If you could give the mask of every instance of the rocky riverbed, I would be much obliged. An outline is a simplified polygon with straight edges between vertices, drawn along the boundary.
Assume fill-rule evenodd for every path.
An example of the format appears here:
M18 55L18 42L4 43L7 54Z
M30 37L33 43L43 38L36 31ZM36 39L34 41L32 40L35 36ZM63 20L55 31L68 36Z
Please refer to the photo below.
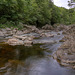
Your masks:
M64 32L65 36L62 40L62 41L66 41L62 44L64 45L61 45L59 49L54 53L53 57L61 62L59 62L59 63L64 66L66 66L70 67L75 68L75 25L70 25L72 26L67 26L69 27L65 30L64 30L63 34Z
M46 28L44 29L45 26L42 29L39 29L34 26L28 26L28 25L24 25L24 28L22 30L18 30L17 28L5 28L5 29L0 29L0 38L5 39L2 42L4 41L4 43L9 44L9 45L25 45L25 46L32 46L33 43L33 39L35 39L35 38L41 38L41 37L54 37L54 34L50 33L51 28L50 30L46 30L47 27L47 25L46 25ZM34 35L32 35L34 33L37 34L37 36ZM50 26L50 27L53 28ZM48 26L49 27L49 26ZM31 33L32 33L32 34Z
M59 38L62 32L64 32L62 33L66 36L62 39L59 39L60 42L64 42L63 45L61 45L57 51L53 54L53 56L55 59L60 61L59 63L62 65L67 66L71 66L69 67L75 68L75 41L74 43L75 37L74 38L75 34L75 25L67 26L63 25L51 27L52 26L47 25L43 27L41 28L43 29L39 29L34 26L31 26L25 25L23 29L21 30L16 29L18 28L12 28L0 29L0 40L1 38L0 43L3 44L1 43L10 45L14 46L17 45L32 46L34 44L38 44L36 43L42 44L40 43L45 44L45 43L47 44L51 43L49 44L57 43L58 41L55 36L57 36L57 38ZM56 40L52 40L52 38L54 39ZM40 38L40 40L37 39ZM47 38L49 40L46 40ZM46 39L45 38L46 36Z
M71 68L67 68L58 64L58 62L63 65L68 66L70 66L74 68L74 65L72 65L71 66L72 60L70 64L68 61L68 64L66 59L71 59L73 58L68 55L72 52L72 56L74 57L73 55L74 51L72 51L70 52L69 53L70 47L69 45L67 49L67 46L62 46L66 44L64 43L70 38L71 40L70 36L69 36L72 31L69 30L75 27L67 26L69 27L65 26L59 26L54 29L50 30L47 24L44 30L44 26L43 29L37 29L36 27L28 26L26 27L30 27L25 31L27 31L29 32L23 33L23 30L25 29L21 30L13 29L9 28L3 29L0 30L1 32L2 33L3 33L2 30L6 31L11 30L13 32L13 30L16 30L22 33L18 34L16 34L16 31L13 35L5 36L5 35L0 37L0 62L1 60L0 65L0 75L75 75L75 70ZM70 33L66 33L67 30ZM63 61L61 60L65 60L65 63ZM68 35L69 37L69 38L67 37ZM56 58L57 60L57 61L55 60ZM48 28L47 30L45 29ZM22 43L19 42L21 41ZM54 57L55 59L52 58ZM64 36L65 34L65 38ZM24 42L25 40L25 44ZM69 58L67 57L69 56ZM64 64L62 64L63 62ZM33 28L35 29L32 29ZM29 41L26 41L27 40Z

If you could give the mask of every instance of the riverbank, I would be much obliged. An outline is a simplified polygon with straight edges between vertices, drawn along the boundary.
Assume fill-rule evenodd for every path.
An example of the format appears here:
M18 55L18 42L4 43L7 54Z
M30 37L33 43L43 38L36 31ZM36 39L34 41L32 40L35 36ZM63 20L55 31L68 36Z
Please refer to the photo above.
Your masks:
M62 40L65 41L60 47L54 54L53 57L57 60L59 60L59 62L61 65L73 68L75 68L75 25L70 25L72 26L67 26L69 27L65 30L64 30L63 34L64 32L65 36Z

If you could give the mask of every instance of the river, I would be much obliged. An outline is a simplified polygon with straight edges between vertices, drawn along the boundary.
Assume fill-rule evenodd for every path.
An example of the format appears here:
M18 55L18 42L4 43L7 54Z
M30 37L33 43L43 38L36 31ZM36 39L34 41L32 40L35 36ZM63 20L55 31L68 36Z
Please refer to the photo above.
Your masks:
M58 41L61 40L64 36L61 31L60 33L59 31L60 35L58 35L57 36L57 32L53 32L51 33L56 34L54 37L47 37L36 39L33 41L34 43L39 42L37 43L42 42L44 42L44 44L35 44L31 47L19 46L12 46L5 44L0 44L0 75L75 75L75 70L71 68L62 66L54 59L53 59L52 55L61 45L63 43ZM55 41L57 42L52 43L50 42ZM36 33L35 36L37 36Z

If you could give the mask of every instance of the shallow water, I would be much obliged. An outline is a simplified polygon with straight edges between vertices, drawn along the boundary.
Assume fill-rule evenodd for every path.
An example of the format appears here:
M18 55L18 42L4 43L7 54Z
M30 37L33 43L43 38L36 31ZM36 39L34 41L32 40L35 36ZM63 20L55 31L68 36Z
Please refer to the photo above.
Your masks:
M46 37L34 40L36 41L40 41L43 40L47 41L54 40L58 42L54 43L50 43L48 42L44 44L39 45L41 44L36 44L31 47L19 46L12 46L5 44L0 44L0 75L75 75L75 70L67 67L64 67L60 65L59 64L57 61L52 58L52 54L60 47L62 43L58 41L61 40L63 36L62 33L63 32L59 32L62 34L58 35L55 35L55 36L51 38L50 36L50 38ZM56 32L52 32L53 34L57 34Z

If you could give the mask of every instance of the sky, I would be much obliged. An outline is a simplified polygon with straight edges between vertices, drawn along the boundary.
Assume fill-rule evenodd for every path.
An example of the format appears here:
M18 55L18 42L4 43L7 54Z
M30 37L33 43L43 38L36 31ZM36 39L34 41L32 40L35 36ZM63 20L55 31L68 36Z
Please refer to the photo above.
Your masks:
M68 9L69 9L68 5L68 1L70 0L53 0L55 5L60 7L64 7Z

